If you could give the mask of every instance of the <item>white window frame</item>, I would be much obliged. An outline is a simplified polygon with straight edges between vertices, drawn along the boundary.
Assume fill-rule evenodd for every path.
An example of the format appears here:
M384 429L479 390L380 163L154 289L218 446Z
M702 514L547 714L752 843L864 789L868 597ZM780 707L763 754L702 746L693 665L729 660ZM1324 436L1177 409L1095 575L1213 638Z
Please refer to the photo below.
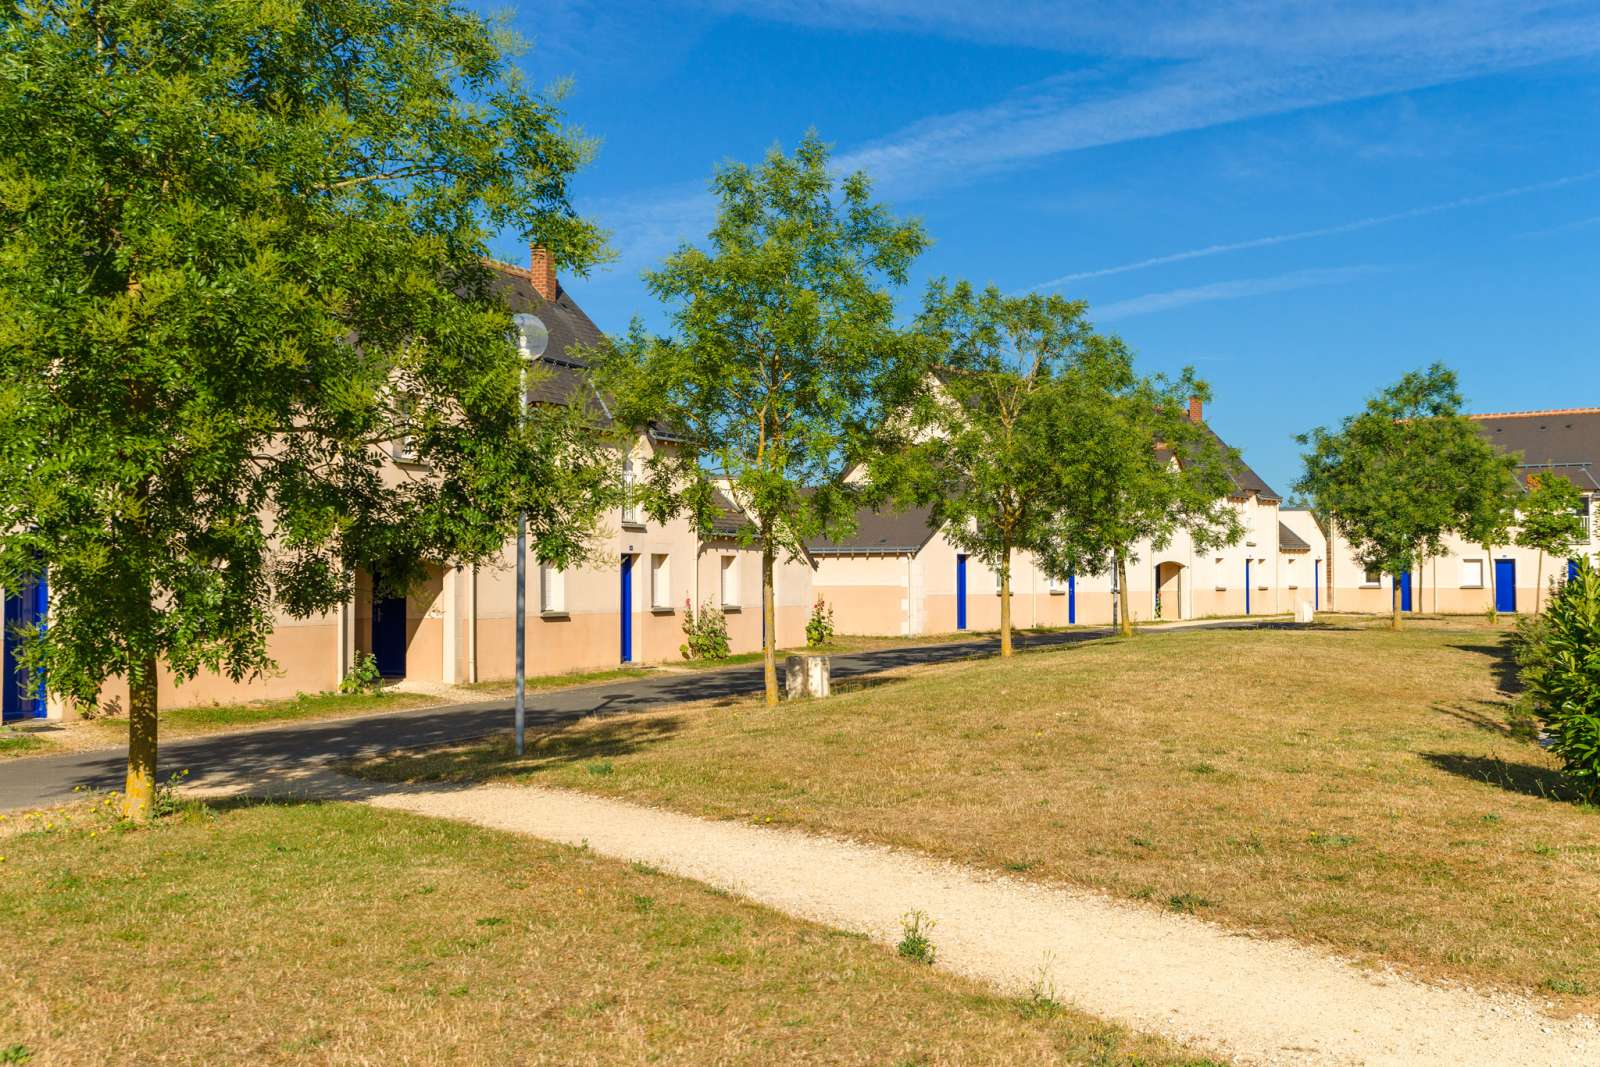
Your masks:
M539 565L539 581L540 611L542 615L563 615L567 613L565 594L565 576L563 571L550 564L541 561Z
M1256 562L1257 578L1258 583L1257 588L1258 591L1265 591L1270 590L1271 584L1267 566L1268 560L1264 558L1259 558Z
M1363 574L1362 588L1379 588L1382 586L1383 574L1380 568L1365 568Z
M719 596L721 608L724 612L739 611L741 607L739 591L740 581L740 562L737 554L722 554L719 559Z
M635 460L630 457L624 460L622 475L625 497L621 514L621 521L624 526L642 526L639 509L634 494L637 483L637 469Z
M673 611L673 601L670 577L670 553L651 553L650 565L651 607L653 611Z
M1486 587L1486 565L1484 559L1480 557L1470 557L1461 559L1461 566L1460 587L1466 589L1482 589ZM1477 571L1476 581L1469 580L1469 570L1475 567Z

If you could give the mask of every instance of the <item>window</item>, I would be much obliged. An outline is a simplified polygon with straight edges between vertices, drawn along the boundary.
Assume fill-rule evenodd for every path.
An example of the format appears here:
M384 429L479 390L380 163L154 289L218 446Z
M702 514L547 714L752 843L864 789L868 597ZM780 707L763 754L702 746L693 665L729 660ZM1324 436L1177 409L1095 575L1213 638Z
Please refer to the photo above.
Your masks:
M650 556L651 607L655 610L672 610L672 596L670 584L669 555L665 553L655 553Z
M630 458L623 463L623 484L625 496L622 512L622 524L627 525L641 525L640 512L634 496L637 480L637 470L635 461Z
M539 568L540 592L540 609L542 614L560 614L566 612L564 581L564 573L553 565L541 562Z
M1460 584L1462 588L1483 588L1485 576L1484 561L1480 559L1463 559L1461 566L1461 577Z
M403 433L391 443L391 456L399 462L414 463L420 462L415 436L408 433ZM415 398L408 394L399 394L396 399L396 414L406 426L410 426L415 416L416 404Z
M1297 561L1293 558L1286 558L1284 562L1286 569L1286 587L1290 590L1298 590L1297 576L1298 572L1293 566Z
M1257 560L1256 573L1259 590L1266 590L1270 588L1268 570L1267 565L1268 561L1263 558Z
M1055 577L1048 577L1047 592L1052 595L1057 595L1064 594L1066 590L1066 581Z
M1364 574L1364 585L1369 586L1377 586L1381 584L1381 571L1377 568L1367 568Z
M1227 588L1225 580L1226 574L1225 561L1224 557L1218 556L1214 558L1216 573L1215 589L1218 591L1223 591Z
M734 555L723 555L720 560L720 583L721 605L724 610L736 610L740 607L739 592L738 558Z

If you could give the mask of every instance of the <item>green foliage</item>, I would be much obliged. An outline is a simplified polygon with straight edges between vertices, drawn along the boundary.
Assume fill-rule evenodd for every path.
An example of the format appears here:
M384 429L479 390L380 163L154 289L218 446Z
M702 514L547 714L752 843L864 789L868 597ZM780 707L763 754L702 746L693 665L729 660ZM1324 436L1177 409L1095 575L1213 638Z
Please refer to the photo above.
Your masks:
M1308 494L1346 540L1359 563L1399 579L1427 559L1442 554L1444 536L1455 531L1483 544L1502 536L1515 457L1498 452L1459 411L1462 400L1454 373L1437 362L1422 372L1411 372L1368 402L1363 413L1345 418L1337 432L1319 427L1296 439L1310 448L1296 490Z
M818 648L826 645L834 638L835 630L833 610L820 596L815 602L806 626L807 643L809 647Z
M565 268L583 270L602 253L601 235L571 209L566 183L590 153L586 141L564 129L556 98L527 91L506 56L507 36L447 0L328 0L313 5L182 0L23 0L0 20L0 491L0 585L48 567L52 597L50 628L23 652L57 689L91 703L109 676L151 686L158 659L181 681L209 668L239 680L271 666L265 643L279 612L305 617L344 601L357 568L382 574L393 592L420 577L426 560L481 560L502 546L519 507L527 507L539 557L561 561L573 552L603 481L573 413L539 412L519 429L518 358L484 258L489 233L508 229L547 247ZM409 442L423 475L386 478L391 445Z
M1528 479L1528 488L1517 509L1516 544L1563 559L1584 541L1586 533L1582 516L1584 498L1580 489L1571 481L1554 473L1543 472L1532 474Z
M902 938L897 945L897 954L903 958L925 965L932 965L936 958L936 951L930 936L930 931L935 924L934 920L920 910L913 910L902 917Z
M731 652L725 615L708 601L702 604L698 612L690 611L687 604L682 626L686 641L680 648L681 655L687 660L717 661L729 658Z
M159 818L175 814L183 808L183 802L179 791L190 772L185 769L171 774L165 782L158 784L154 792L152 815Z
M382 677L375 656L370 653L358 653L355 662L339 685L339 693L347 695L378 693L382 687Z
M707 249L683 246L647 277L653 294L669 306L673 337L650 336L636 322L628 338L595 358L601 379L615 395L614 411L624 425L662 424L686 439L686 448L658 453L638 494L647 512L657 519L685 510L706 530L716 516L714 493L719 478L752 523L739 537L763 548L763 612L770 606L770 575L777 556L799 557L811 537L844 535L853 527L855 491L844 475L873 452L887 425L921 381L917 337L896 327L891 287L904 284L910 264L929 242L919 223L899 221L870 199L870 182L859 172L836 181L828 166L828 149L813 132L803 139L791 157L775 147L758 167L729 163L712 181L720 209ZM769 671L768 698L776 699L776 679ZM770 654L775 626L766 627Z
M1581 798L1593 803L1600 794L1600 572L1591 559L1581 559L1576 574L1558 589L1543 617L1521 622L1514 642L1520 677L1545 728L1550 750L1563 761L1565 775Z

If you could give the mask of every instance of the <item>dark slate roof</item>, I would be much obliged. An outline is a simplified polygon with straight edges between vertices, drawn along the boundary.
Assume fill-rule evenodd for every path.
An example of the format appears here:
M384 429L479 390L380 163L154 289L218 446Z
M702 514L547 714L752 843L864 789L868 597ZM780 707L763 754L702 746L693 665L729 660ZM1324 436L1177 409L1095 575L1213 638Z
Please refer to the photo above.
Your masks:
M923 507L894 512L884 512L868 508L861 509L856 516L857 528L854 534L840 542L818 539L807 543L807 550L813 555L886 554L915 554L930 541L936 531L930 524L931 508Z
M538 315L550 333L546 353L537 361L538 371L529 393L531 403L565 404L581 393L588 393L592 413L601 424L609 425L611 418L606 399L593 389L587 374L588 364L576 352L576 348L601 345L605 339L603 333L558 283L555 301L547 301L535 290L529 270L492 262L494 289L513 313L530 312Z
M1312 546L1280 520L1279 527L1279 550L1287 552L1298 552L1309 551Z
M1274 501L1281 500L1281 496L1271 487L1240 457L1230 473L1235 489L1232 495L1240 497L1256 496L1261 499ZM1230 447L1207 425L1206 430L1219 445L1225 449ZM1157 456L1168 460L1172 454L1170 449L1158 447Z
M1600 407L1477 415L1470 416L1487 439L1505 451L1523 453L1518 476L1524 481L1533 473L1550 472L1566 477L1581 489L1590 492L1600 491Z
M719 514L713 521L711 527L712 536L729 538L737 536L750 525L748 519L739 507L719 490L713 492L713 502L719 510Z

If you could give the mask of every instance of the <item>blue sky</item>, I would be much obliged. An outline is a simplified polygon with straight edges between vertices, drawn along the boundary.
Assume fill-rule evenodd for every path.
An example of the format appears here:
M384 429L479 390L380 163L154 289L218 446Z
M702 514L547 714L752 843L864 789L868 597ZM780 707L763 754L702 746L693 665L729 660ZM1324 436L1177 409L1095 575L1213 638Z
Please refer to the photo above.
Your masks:
M902 300L911 308L928 278L946 274L1017 291L1039 286L1089 301L1094 322L1127 338L1149 373L1194 364L1216 393L1208 421L1283 493L1299 471L1295 433L1336 420L1404 371L1440 359L1458 370L1472 411L1600 405L1600 3L1464 1L1328 4L1238 0L1168 3L908 0L659 0L647 3L547 0L506 16L534 46L520 62L538 84L570 76L569 117L601 142L597 161L576 180L578 205L611 232L616 262L565 285L604 329L621 330L632 316L663 322L639 277L682 240L702 240L713 215L706 184L718 161L752 160L816 127L845 167L866 169L896 212L921 217L935 240ZM526 253L507 239L495 251L519 263Z

